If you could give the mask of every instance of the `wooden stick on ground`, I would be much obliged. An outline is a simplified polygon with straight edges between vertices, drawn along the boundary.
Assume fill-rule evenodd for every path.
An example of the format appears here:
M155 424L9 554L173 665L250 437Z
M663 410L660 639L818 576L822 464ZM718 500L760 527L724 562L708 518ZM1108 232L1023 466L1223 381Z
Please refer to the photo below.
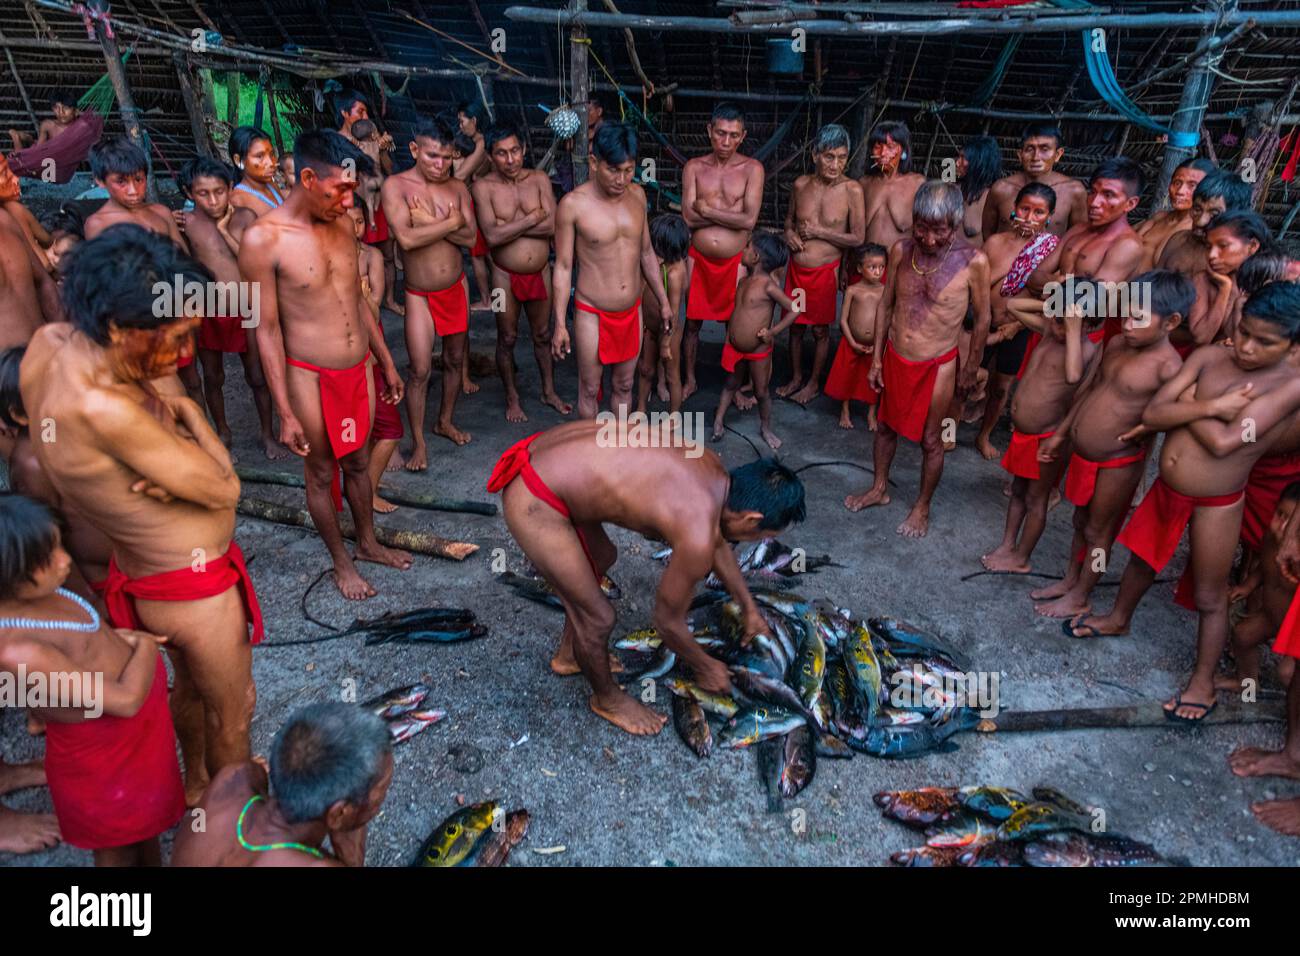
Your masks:
M981 733L1084 729L1091 728L1177 727L1181 725L1166 718L1162 703L1155 701L1130 706L1034 711L1004 711L995 718L981 720L974 729ZM1199 724L1211 725L1268 722L1285 722L1284 707L1278 702L1267 703L1247 704L1221 704Z
M494 516L499 512L495 503L442 498L418 493L384 489L383 497L394 504L420 509ZM240 465L235 468L241 481L253 484L265 484L299 488L305 488L305 481L301 475L265 468Z
M375 530L377 541L387 546L427 555L460 561L480 549L476 544L452 541L424 531L390 529L376 526ZM242 515L276 523L303 528L315 532L315 527L308 511L253 497L241 497L236 511ZM343 536L355 540L355 532L350 519L344 514L339 517Z

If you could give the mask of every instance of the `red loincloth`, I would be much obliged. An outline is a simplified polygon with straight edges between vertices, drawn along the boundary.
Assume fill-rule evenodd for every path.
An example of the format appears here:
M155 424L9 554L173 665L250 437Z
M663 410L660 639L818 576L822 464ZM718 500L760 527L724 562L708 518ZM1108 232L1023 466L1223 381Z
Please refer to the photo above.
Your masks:
M851 348L846 339L841 338L824 389L825 394L830 398L843 401L856 400L871 405L878 401L878 393L870 386L868 377L874 362L874 352L863 356Z
M433 322L436 334L443 337L468 332L469 304L467 288L463 282L458 281L441 290L428 291L406 286L406 293L425 299Z
M574 298L574 310L591 313L598 317L598 359L602 365L619 364L639 356L641 326L639 310L641 305L640 297L630 308L619 311L602 310Z
M959 358L956 346L943 354L927 360L919 361L908 360L897 354L890 343L886 342L882 359L882 396L879 407L879 420L910 441L917 442L921 440L930 408L939 367Z
M239 316L215 316L202 318L197 337L198 348L219 352L241 354L247 352L247 332Z
M838 271L839 259L817 267L808 268L799 266L792 258L787 264L784 288L785 294L793 299L796 288L804 292L804 311L795 318L795 325L831 325L837 318Z
M1137 557L1159 572L1166 566L1176 552L1178 544L1196 508L1201 507L1219 507L1231 505L1243 496L1242 490L1229 494L1196 498L1178 493L1158 477L1118 536L1117 541L1123 544Z
M323 420L334 457L340 459L364 446L369 435L372 415L370 405L366 356L354 366L346 369L328 369L286 357L287 364L317 372Z
M151 687L142 708L131 718L102 715L76 723L47 722L45 730L45 767L50 795L64 842L83 849L94 850L126 846L156 837L176 824L185 812L185 799L171 715L168 708L167 672L159 653Z
M264 633L260 606L239 545L232 539L224 555L208 559L199 571L192 565L174 570L132 579L119 569L114 556L110 561L103 596L109 622L117 628L145 629L136 612L134 599L161 601L193 601L222 594L233 586L238 586L251 633L250 642L255 645L262 641Z
M1292 599L1287 613L1278 632L1276 639L1272 647L1274 653L1300 659L1300 588L1298 588Z
M1072 453L1067 472L1064 492L1066 499L1076 506L1084 507L1089 504L1094 494L1098 470L1103 469L1113 469L1120 468L1145 460L1146 448L1138 453L1101 462L1094 462Z
M1040 464L1037 458L1038 447L1042 439L1050 437L1055 432L1051 431L1038 434L1025 434L1013 428L1009 445L1000 463L1003 468L1014 476L1030 480L1037 480L1040 476Z
M1252 550L1258 551L1274 514L1283 491L1292 481L1300 480L1300 451L1276 455L1267 455L1258 460L1252 469L1245 490L1245 504L1242 521L1241 540Z
M475 243L471 250L471 257L482 257L488 254L489 249L484 236L481 230L477 230Z
M512 295L520 303L531 301L545 301L548 297L544 276L544 270L529 274L521 274L502 269L509 276L509 283Z
M371 225L366 228L362 241L368 244L378 244L390 239L390 229L383 206L379 204L372 217Z
M692 246L687 253L694 263L687 300L686 314L687 320L703 320L727 322L734 310L737 284L737 278L743 251L725 259L710 257L701 253Z
M400 440L404 433L403 424L398 406L383 401L381 397L386 387L380 367L377 362L372 368L376 400L373 431L373 436L376 441L391 440Z
M770 347L764 352L746 353L741 352L732 346L729 340L724 342L721 360L721 364L724 370L730 373L735 371L740 361L760 361L770 357L774 349Z

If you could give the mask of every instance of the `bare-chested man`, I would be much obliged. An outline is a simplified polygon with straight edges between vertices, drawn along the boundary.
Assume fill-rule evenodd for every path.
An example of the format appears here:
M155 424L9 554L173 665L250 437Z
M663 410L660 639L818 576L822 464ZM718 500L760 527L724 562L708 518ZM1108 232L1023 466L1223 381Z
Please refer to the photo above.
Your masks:
M5 210L0 209L0 350L27 344L34 332L43 322L62 321L63 311L55 281L43 267L18 225Z
M542 388L542 401L566 415L573 409L555 393L550 334L549 285L550 240L555 230L555 198L548 176L524 165L525 143L521 131L511 123L502 123L487 131L484 142L492 171L474 181L471 188L478 225L490 250L492 273L490 298L504 305L497 313L496 365L506 390L506 420L512 422L528 421L519 400L514 353L521 310L526 315Z
M48 100L53 116L40 122L34 141L30 133L14 129L7 130L15 150L20 150L34 144L40 145L60 135L68 129L79 114L76 97L62 90L53 93Z
M850 139L847 130L836 124L828 124L820 130L811 147L815 171L795 179L785 221L785 240L792 253L785 274L784 293L802 306L789 333L792 379L776 393L805 405L819 393L828 355L830 329L837 320L838 269L844 253L862 244L865 229L864 186L843 174L848 164ZM815 347L811 374L805 381L803 367L803 327L812 327Z
M265 215L245 231L237 260L244 280L260 283L260 319L256 332L265 376L281 422L281 441L304 459L308 511L332 558L336 586L347 599L358 600L376 595L376 589L360 575L346 549L336 513L342 501L330 492L340 470L356 533L356 558L406 570L412 564L409 554L381 546L374 536L369 436L377 399L396 405L402 398L403 384L361 288L353 223L347 214L359 174L368 170L370 161L352 144L335 131L316 130L300 134L295 143L296 186L282 206Z
M890 251L886 288L877 315L874 341L881 357L870 373L871 386L882 392L874 450L875 482L866 492L845 498L845 506L852 511L889 503L888 478L900 435L923 446L923 458L920 493L896 533L921 538L928 530L931 500L941 478L944 462L943 423L956 389L967 390L975 383L990 322L990 286L988 258L964 239L962 226L964 206L961 190L955 185L931 180L917 191L913 206L912 235L896 243ZM958 340L969 308L974 315L969 364L957 372Z
M181 393L174 374L179 357L192 354L199 317L173 317L168 309L156 310L153 286L156 276L181 276L185 282L207 283L212 276L164 238L133 225L121 224L78 246L67 265L62 294L71 322L46 325L34 335L21 367L21 392L30 421L52 424L56 439L32 443L43 470L61 497L111 540L113 553L103 591L111 624L168 636L175 677L171 708L184 760L187 800L196 802L212 773L229 763L247 760L255 692L251 675L251 645L262 639L260 610L239 547L232 538L240 486L227 451L198 406Z
M1143 260L1141 266L1143 271L1152 269L1161 256L1167 242L1174 234L1193 228L1192 203L1196 188L1206 175L1217 170L1215 164L1206 159L1193 157L1186 160L1174 169L1168 189L1169 208L1155 214L1138 225L1135 230L1143 242Z
M1193 194L1189 227L1173 234L1165 243L1157 260L1158 267L1178 272L1191 277L1207 269L1208 244L1206 230L1210 221L1219 214L1230 209L1249 209L1251 205L1251 186L1243 181L1235 172L1220 169L1207 173L1196 186Z
M871 168L859 182L863 192L865 207L865 241L879 244L888 248L911 231L913 203L916 192L926 182L923 174L912 172L912 155L909 130L903 122L887 121L876 124L867 137Z
M579 381L578 416L595 418L604 367L613 366L611 405L615 410L629 406L641 345L643 279L655 294L655 302L643 306L658 315L664 334L670 334L677 317L673 314L650 238L645 192L633 180L638 143L634 129L623 123L602 123L592 140L590 179L562 198L556 210L556 262L553 283L553 354L558 361L570 353L570 335L565 321L571 290L574 294L575 328ZM577 266L577 283L572 277Z
M468 357L468 285L464 272L461 250L474 245L477 230L470 211L471 198L465 184L453 176L456 130L439 117L420 121L409 147L416 165L385 180L380 197L390 226L403 253L406 308L405 327L411 374L405 398L414 442L405 467L412 472L428 468L424 431L425 409L435 333L442 338L441 401L433 432L461 446L471 441L471 435L457 428L452 420Z
M618 553L602 526L608 522L666 542L673 553L654 600L653 622L664 642L693 672L698 686L716 693L730 692L727 666L702 650L684 624L696 587L712 570L739 605L744 642L768 629L741 575L730 543L774 535L805 516L804 489L794 472L767 458L727 472L717 455L698 446L684 447L679 433L665 433L656 447L629 447L608 439L605 423L574 421L519 441L499 459L486 490L501 493L505 521L516 542L558 594L566 612L562 639L550 667L561 676L582 672L593 689L589 704L596 713L634 735L657 734L667 719L621 691L611 675L606 641L615 623L615 611L599 587L600 578L613 565ZM597 135L599 139L612 124L604 124Z
M1081 181L1054 170L1064 155L1062 135L1058 127L1050 123L1032 123L1023 130L1019 156L1021 171L1007 176L992 185L984 207L983 233L985 240L993 233L1012 229L1016 198L1022 188L1030 182L1040 182L1052 188L1057 196L1056 208L1049 228L1055 235L1063 237L1068 229L1086 219L1086 191Z
M710 154L687 161L682 173L682 216L692 233L686 314L687 322L682 349L685 365L683 401L697 390L696 367L700 333L705 320L726 322L733 311L743 251L757 222L762 203L765 174L762 164L738 151L746 136L745 114L734 103L724 102L716 104L707 127L711 150Z

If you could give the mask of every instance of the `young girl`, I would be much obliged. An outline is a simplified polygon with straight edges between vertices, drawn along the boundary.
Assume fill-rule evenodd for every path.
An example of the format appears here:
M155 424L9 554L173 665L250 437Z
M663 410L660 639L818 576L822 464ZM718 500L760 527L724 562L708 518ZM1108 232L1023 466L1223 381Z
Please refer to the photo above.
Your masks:
M665 214L654 218L649 225L652 246L659 262L661 278L674 314L673 329L665 335L656 317L648 310L643 311L644 332L639 367L637 411L645 412L649 394L657 368L666 378L670 413L679 412L682 402L682 390L680 357L684 325L679 315L687 278L687 256L691 238L689 228L680 216ZM642 298L646 301L653 299L653 292L647 287L643 289Z
M240 126L231 133L228 151L231 161L241 172L241 178L232 191L230 202L237 207L250 209L258 217L283 204L284 198L274 182L278 166L274 148L268 136L260 129L248 126Z

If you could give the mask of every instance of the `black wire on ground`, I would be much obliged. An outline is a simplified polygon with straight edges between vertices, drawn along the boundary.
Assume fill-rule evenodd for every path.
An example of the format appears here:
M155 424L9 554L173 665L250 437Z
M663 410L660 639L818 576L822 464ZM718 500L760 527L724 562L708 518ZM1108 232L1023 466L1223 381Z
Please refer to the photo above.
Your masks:
M985 569L962 576L959 580L965 582L980 576L998 576L1028 578L1035 578L1058 581L1063 580L1063 576L1032 572L1022 573L1002 571L993 571ZM1095 587L1099 588L1119 586L1120 581L1106 581L1097 583ZM1156 584L1164 584L1175 583L1175 579L1161 579L1157 578L1151 583Z

